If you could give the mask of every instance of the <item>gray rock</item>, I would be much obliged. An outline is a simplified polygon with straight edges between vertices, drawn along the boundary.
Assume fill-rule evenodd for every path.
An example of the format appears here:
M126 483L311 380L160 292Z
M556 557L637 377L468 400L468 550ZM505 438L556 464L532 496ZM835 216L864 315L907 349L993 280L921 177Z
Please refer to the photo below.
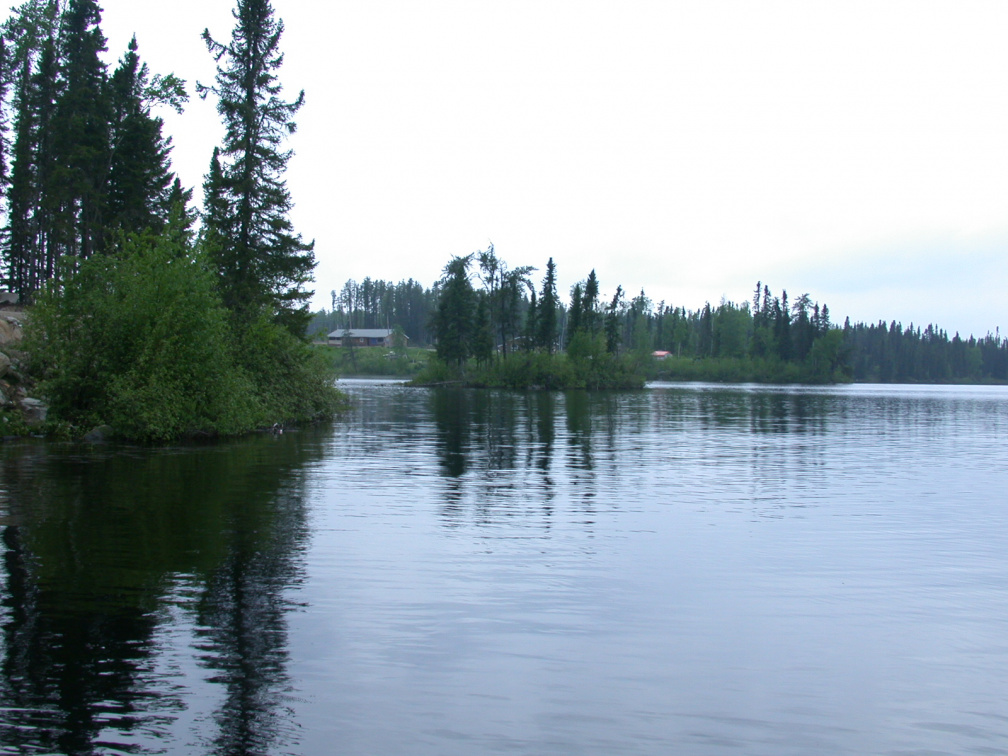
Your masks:
M20 403L23 415L26 423L30 425L44 423L47 416L48 407L43 401L33 398L23 398Z
M8 372L11 368L12 364L12 360L8 355L3 352L0 352L0 378L4 377Z
M4 345L14 344L21 341L23 333L22 325L20 321L8 315L0 315L0 345Z

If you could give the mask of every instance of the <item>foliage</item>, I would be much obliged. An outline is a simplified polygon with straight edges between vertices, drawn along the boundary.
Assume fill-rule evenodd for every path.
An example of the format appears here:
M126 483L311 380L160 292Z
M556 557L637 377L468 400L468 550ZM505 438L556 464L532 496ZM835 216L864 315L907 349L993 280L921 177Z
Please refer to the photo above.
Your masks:
M590 389L641 388L644 384L644 376L637 371L629 358L618 358L605 352L602 334L593 337L582 334L578 337L589 341L584 350L575 359L567 354L541 351L517 352L504 359L481 365L467 363L463 369L434 358L413 380L414 385L430 385L448 383L461 383L468 386L519 389Z
M430 350L422 348L405 347L401 352L395 348L391 351L379 348L356 348L352 357L350 348L315 345L315 349L327 363L330 372L340 376L358 375L373 376L413 376L420 372L428 362Z
M558 326L557 311L560 305L556 289L556 268L551 256L547 264L546 274L543 280L541 294L539 300L537 320L535 330L535 346L552 354L555 349Z
M225 311L221 307L211 274L201 256L190 249L178 233L133 238L113 254L91 257L61 286L49 285L33 309L25 340L52 416L71 422L86 430L105 421L126 437L146 441L161 441L200 430L228 435L251 427L256 411L250 411L251 382L234 366Z
M783 362L777 359L738 357L718 357L700 358L672 357L667 359L653 362L648 371L648 378L654 380L719 382L730 383L764 383L775 384L798 383L823 383L836 382L841 376L818 379L803 366L792 362Z
M911 325L905 328L894 320L890 323L862 324L845 323L843 348L853 380L879 382L969 383L1008 383L1008 342L998 334L987 334L983 339L963 338L957 333L950 339L948 333L932 325L922 329Z
M133 236L109 254L91 257L75 273L66 272L63 286L49 285L33 308L26 335L26 346L53 419L72 423L82 431L106 422L123 438L147 442L161 442L192 434L231 435L282 420L308 419L335 410L339 398L325 365L307 357L308 346L273 324L260 322L235 339L204 254L192 248L179 228L170 228L165 234Z
M215 152L205 187L205 224L210 243L209 250L218 271L224 304L243 324L253 323L264 313L298 336L303 334L310 316L305 303L313 293L304 289L315 267L314 242L305 242L295 233L288 216L293 206L283 175L292 152L281 148L285 138L296 130L294 118L304 101L303 90L292 101L283 100L277 74L284 58L278 46L285 26L275 17L269 0L237 0L234 27L229 45L217 41L204 29L203 38L218 67L214 86L197 85L202 97L214 93L225 128L224 147Z
M438 358L447 364L452 364L460 368L473 353L476 333L474 323L476 296L469 277L469 269L473 256L469 255L461 257L455 256L445 267L443 277L440 283L438 303L431 323L435 335Z
M608 304L600 305L600 286L594 271L571 287L570 306L544 304L554 296L555 272L550 259L539 296L527 280L531 266L510 269L492 248L451 262L435 289L442 315L465 301L454 332L444 331L450 343L438 343L441 363L425 367L417 381L460 381L484 385L628 385L630 376L655 379L819 384L854 380L916 382L1008 382L1008 341L996 334L981 339L953 337L931 325L924 329L891 324L834 326L828 307L803 293L790 302L786 290L777 297L760 281L751 302L736 304L723 298L717 307L707 303L697 310L651 302L643 290L628 303L619 285ZM557 330L575 369L544 368L535 352L549 352ZM475 255L482 290L474 290L468 277L468 268ZM652 358L655 350L670 354L669 360ZM556 314L555 326L547 323L550 311ZM455 293L445 292L454 275ZM491 348L490 330L499 337Z
M237 329L237 352L236 361L250 379L258 413L253 418L253 427L261 427L278 423L315 421L329 416L345 406L345 398L335 389L331 365L318 350L292 334L284 327L263 315L248 327Z
M2 255L8 285L27 303L46 281L75 266L59 262L66 258L80 260L104 251L120 231L162 230L176 204L189 200L188 192L172 181L169 159L170 141L161 135L162 120L151 115L151 107L164 104L178 109L185 100L184 82L171 75L150 77L146 66L140 62L135 38L111 77L102 57L107 45L100 27L101 10L94 0L73 0L65 4L46 0L30 0L14 10L3 26L4 38L9 40L0 81L12 96L0 99L0 126L11 129L12 150L9 180L6 184L6 211Z
M476 253L479 270L479 276L487 302L489 318L489 330L496 335L494 339L499 346L502 356L506 358L521 333L529 330L528 322L523 330L522 323L523 312L527 319L534 311L524 299L526 290L534 297L534 290L529 276L536 269L531 266L521 266L511 269L507 262L497 255L492 244L486 250Z
M165 98L180 108L186 97L185 91L162 92L166 82L181 86L174 78L155 77L157 86L150 81L148 67L140 62L135 35L110 82L113 131L110 148L111 153L106 204L105 223L108 231L138 232L144 229L160 231L168 221L173 201L186 201L184 196L173 196L173 189L181 194L181 186L174 187L169 158L171 140L162 136L162 119L151 116L152 97Z
M420 369L411 382L412 385L421 385L426 386L446 384L462 384L462 375L458 366L446 364L435 355L428 359L425 365Z

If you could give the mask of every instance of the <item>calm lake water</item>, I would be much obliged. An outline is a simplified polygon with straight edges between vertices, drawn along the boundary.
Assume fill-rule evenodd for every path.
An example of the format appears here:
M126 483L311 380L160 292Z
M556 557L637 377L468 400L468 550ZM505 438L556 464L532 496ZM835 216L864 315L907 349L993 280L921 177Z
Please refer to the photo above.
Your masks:
M821 389L656 385L637 393L521 393L415 389L363 381L345 384L355 400L351 416L330 426L216 445L158 450L19 444L0 445L0 754L274 754L981 754L1008 753L1008 389L859 386Z

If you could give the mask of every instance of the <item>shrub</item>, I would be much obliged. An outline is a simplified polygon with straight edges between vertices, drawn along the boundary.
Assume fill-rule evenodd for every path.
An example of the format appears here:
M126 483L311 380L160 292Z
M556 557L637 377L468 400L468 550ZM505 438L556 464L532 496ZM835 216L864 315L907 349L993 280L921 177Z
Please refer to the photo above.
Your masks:
M66 267L58 281L51 282L32 309L25 344L53 420L72 423L83 431L105 422L124 438L147 442L162 442L192 434L233 435L276 421L307 418L335 405L338 395L330 378L326 386L320 366L307 355L308 347L276 326L260 323L235 338L205 258L176 228L159 236L147 234L125 240L113 254L98 255L80 263L76 271Z

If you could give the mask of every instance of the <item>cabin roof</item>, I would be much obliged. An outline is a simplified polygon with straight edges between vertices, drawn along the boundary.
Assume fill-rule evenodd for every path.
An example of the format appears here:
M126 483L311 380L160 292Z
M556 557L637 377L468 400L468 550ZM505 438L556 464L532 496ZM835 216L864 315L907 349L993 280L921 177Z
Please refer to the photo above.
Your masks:
M328 338L340 338L347 335L351 338L388 338L393 334L393 330L389 329L343 329L336 330L328 334Z

